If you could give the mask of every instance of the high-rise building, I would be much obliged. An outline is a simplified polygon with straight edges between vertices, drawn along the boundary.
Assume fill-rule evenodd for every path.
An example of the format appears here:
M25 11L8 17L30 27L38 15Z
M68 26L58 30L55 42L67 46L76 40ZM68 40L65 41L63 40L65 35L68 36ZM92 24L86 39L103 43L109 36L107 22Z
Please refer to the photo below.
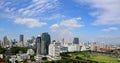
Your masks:
M24 35L21 34L20 37L20 42L24 42Z
M20 37L20 42L22 48L24 45L24 35L21 34Z
M46 55L48 54L49 49L49 45L51 41L50 35L47 33L42 33L41 38L41 54Z
M37 37L36 40L36 45L37 51L37 55L47 55L49 50L48 47L49 49L49 45L51 41L50 36L48 33L42 33L42 35Z
M9 46L10 43L6 35L5 37L4 35L3 39L4 47L5 47Z
M79 44L79 38L75 37L73 41L73 44Z
M39 35L36 39L36 50L37 48L36 52L38 53L35 54L40 55L41 53L41 37Z

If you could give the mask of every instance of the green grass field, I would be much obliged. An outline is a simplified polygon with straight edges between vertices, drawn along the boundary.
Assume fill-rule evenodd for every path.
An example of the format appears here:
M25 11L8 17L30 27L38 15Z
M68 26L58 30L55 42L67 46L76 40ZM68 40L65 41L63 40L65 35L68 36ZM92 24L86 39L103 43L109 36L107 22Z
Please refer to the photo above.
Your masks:
M105 55L97 54L85 53L87 54L83 53L74 53L76 54L73 53L74 56L77 56L83 59L88 60L96 61L100 63L116 63L120 63L120 62L118 62L118 58L112 57ZM90 56L88 57L84 56L86 55Z

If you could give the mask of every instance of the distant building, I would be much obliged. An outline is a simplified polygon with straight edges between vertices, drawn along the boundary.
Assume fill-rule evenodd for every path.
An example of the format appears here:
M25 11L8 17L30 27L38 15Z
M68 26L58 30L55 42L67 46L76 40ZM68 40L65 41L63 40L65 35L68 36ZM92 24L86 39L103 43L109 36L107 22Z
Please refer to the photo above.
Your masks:
M75 37L73 41L73 44L79 44L79 38Z
M61 53L64 52L68 52L68 47L66 46L61 46Z
M63 38L61 42L61 46L67 46L68 44L68 42Z
M27 47L34 47L35 49L36 45L35 47L36 42L35 44L36 39L33 35L30 39L29 38L25 44Z
M21 34L20 37L20 42L22 48L24 45L24 35Z
M105 48L105 45L107 45L103 42L100 43L100 48Z
M11 47L16 47L17 46L17 42L16 39L12 39L14 40L11 40Z
M7 36L4 36L3 39L4 47L8 47L10 44L9 40L8 40Z

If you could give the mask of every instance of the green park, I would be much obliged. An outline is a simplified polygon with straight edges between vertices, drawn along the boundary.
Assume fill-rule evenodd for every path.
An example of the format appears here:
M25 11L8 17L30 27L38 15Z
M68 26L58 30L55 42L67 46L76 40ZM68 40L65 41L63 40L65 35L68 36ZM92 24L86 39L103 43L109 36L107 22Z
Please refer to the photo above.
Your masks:
M76 59L86 61L89 63L120 63L120 58L119 58L114 55L110 55L102 53L96 53L84 51L85 52L80 52L68 53L62 54L63 56L70 57L72 59ZM66 55L65 56L65 54L66 54Z

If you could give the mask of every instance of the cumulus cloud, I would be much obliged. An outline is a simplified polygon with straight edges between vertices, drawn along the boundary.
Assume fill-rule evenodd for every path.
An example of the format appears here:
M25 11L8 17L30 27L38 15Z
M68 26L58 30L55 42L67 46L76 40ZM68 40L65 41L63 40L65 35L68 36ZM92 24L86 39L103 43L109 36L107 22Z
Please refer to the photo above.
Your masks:
M115 31L119 29L116 27L110 27L108 28L101 30L106 32Z
M17 20L16 18L14 22L17 24L21 24L26 25L31 28L36 27L40 27L46 25L48 23L41 22L36 19L30 18L17 18Z
M60 24L61 26L72 27L82 27L85 26L77 22L82 19L80 18L80 16L79 18L75 18L62 21Z
M59 25L57 24L53 24L50 28L52 29L59 28Z
M53 30L57 29L58 28L64 27L72 29L73 28L77 28L85 26L81 23L80 23L81 21L80 20L82 19L79 17L78 18L74 18L66 20L61 21L59 24L55 24L51 25L50 29L51 28ZM79 23L78 21L79 21L80 21Z
M52 26L50 27L52 32L55 32L58 27L59 29L59 25L57 24L52 24L54 25L50 25Z
M90 14L98 19L92 24L97 25L113 25L120 24L120 0L83 0L85 1L81 0L77 0L77 2L81 2L80 3L88 5L89 3L90 7L91 8L96 10L90 13Z
M61 21L60 23L51 25L50 30L51 28L52 33L57 34L57 35L60 39L64 38L68 41L71 41L72 37L73 39L74 34L75 33L71 31L75 28L79 28L85 26L81 23L79 22L81 22L81 18L79 16L78 18L74 18Z

